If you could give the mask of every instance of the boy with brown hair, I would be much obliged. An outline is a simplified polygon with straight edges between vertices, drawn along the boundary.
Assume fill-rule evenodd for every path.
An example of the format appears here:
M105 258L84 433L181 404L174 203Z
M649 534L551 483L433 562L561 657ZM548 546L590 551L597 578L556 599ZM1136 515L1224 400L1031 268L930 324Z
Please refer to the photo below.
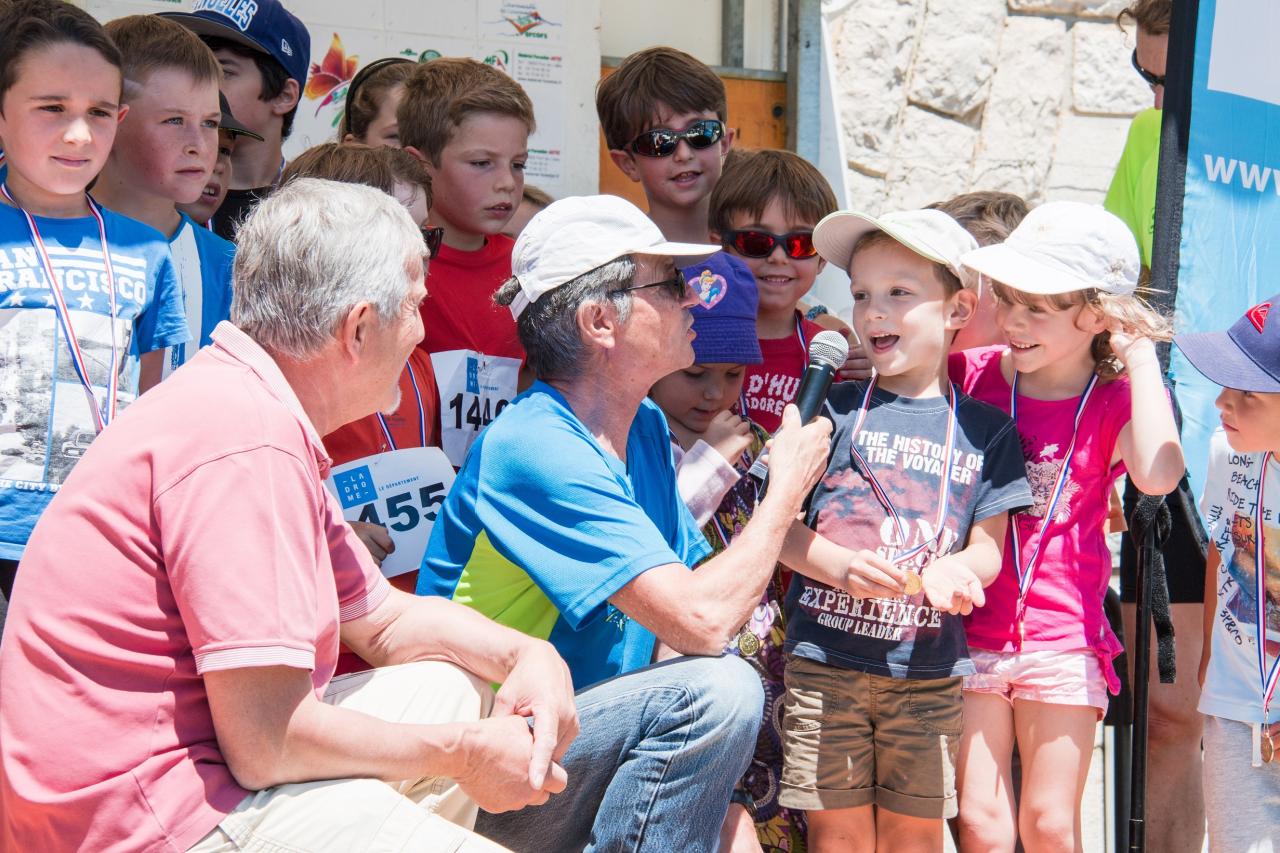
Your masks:
M232 114L225 94L219 94L222 115L218 133L218 144L217 155L212 173L201 194L194 202L177 204L177 208L199 225L212 229L211 221L228 194L232 177L232 161L238 138L246 136L261 142L259 135L239 123Z
M928 205L926 209L936 209L948 214L973 236L980 247L1003 242L1029 212L1028 202L1016 194L998 191L974 191L961 194L947 200Z
M641 184L648 201L648 214L669 241L706 242L711 193L720 178L723 164L733 142L734 130L726 126L727 108L724 84L708 66L687 53L668 47L654 47L631 54L623 60L615 72L598 84L596 92L597 111L611 159L628 178Z
M974 237L980 247L1003 242L1028 213L1028 205L1021 197L1011 193L995 191L976 191L959 195L947 200L931 204L927 208L939 210L951 216ZM958 331L952 343L952 352L1004 343L1004 337L996 323L996 304L992 289L984 277L979 276L977 285L978 305L971 321Z
M422 313L425 331L420 347L430 354L440 396L441 444L453 464L459 467L478 433L515 397L523 353L511 312L494 304L492 295L510 275L513 240L500 233L521 202L528 137L535 127L532 104L521 86L499 70L468 58L441 58L418 66L408 80L396 114L403 150L422 161L431 178L435 203L430 211L431 224L443 228L443 243L431 263Z
M797 305L826 263L818 254L811 237L815 226L822 218L836 209L837 203L829 184L813 165L792 152L778 150L735 151L727 158L725 172L710 196L708 214L713 241L723 244L727 253L746 264L756 280L759 297L757 332L764 362L749 366L743 390L744 414L771 433L779 427L784 406L793 400L808 362L808 341L823 328L804 318ZM867 364L860 348L854 347L840 378L863 378Z
M231 187L213 220L216 233L230 240L253 207L274 188L284 168L283 143L289 136L306 81L311 52L310 35L305 25L278 0L254 0L250 2L228 2L224 0L194 0L191 13L171 12L159 13L194 31L212 50L223 70L222 89L227 96L232 111L261 139L237 144L232 155Z
M99 434L133 399L138 389L138 367L162 363L164 349L188 339L180 292L164 237L151 227L99 205L85 192L108 158L129 105L120 102L123 85L121 53L98 22L80 8L54 0L20 0L0 8L0 135L5 145L4 178L0 185L0 290L5 294L0 346L4 364L0 386L0 436L3 440L4 473L0 480L0 590L7 599L34 525Z
M162 364L144 363L139 388L146 390L175 369L210 339L213 327L230 316L233 245L180 213L175 205L196 201L202 194L216 164L222 109L219 98L220 67L211 50L182 25L157 15L134 15L110 21L103 29L121 51L123 62L123 102L130 107L117 132L116 141L92 192L97 202L147 224L166 236L182 290L190 342L169 348Z
M977 247L972 237L947 215L933 209L872 216L843 210L820 221L811 235L822 256L850 272L854 327L877 369L870 381L835 385L826 399L835 424L827 472L810 497L804 526L792 527L780 559L802 576L790 585L787 601L784 762L779 803L807 811L809 850L942 849L943 819L956 815L955 771L962 727L962 676L973 672L961 616L984 604L983 590L999 574L1009 512L1031 504L1019 437L1009 416L958 391L947 379L947 353L954 332L969 322L977 296L964 286L959 257Z

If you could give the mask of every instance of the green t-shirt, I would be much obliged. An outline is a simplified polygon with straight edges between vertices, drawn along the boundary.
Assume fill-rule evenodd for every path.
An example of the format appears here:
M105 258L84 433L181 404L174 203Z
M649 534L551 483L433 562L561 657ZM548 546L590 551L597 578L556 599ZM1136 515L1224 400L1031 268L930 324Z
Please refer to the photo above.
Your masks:
M1142 264L1149 268L1151 261L1162 111L1152 107L1137 114L1132 121L1125 146L1104 202L1104 207L1124 221L1134 234L1139 246Z

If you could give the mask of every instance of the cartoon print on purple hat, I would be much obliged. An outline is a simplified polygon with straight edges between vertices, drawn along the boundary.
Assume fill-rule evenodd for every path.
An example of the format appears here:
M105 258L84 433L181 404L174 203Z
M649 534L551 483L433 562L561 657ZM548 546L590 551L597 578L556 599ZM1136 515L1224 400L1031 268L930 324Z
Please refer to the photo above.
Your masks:
M697 276L688 280L688 284L693 288L698 298L700 307L709 311L727 295L729 285L725 277L705 267Z

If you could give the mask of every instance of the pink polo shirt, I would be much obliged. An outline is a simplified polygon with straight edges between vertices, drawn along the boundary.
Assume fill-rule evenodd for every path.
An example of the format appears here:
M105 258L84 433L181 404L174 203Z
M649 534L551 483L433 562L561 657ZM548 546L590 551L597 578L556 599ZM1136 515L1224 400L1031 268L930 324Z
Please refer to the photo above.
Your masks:
M201 673L276 664L309 670L318 697L334 673L341 621L364 615L384 600L389 588L321 482L330 465L318 435L273 359L245 334L224 321L213 333L213 344L127 410L92 444L35 528L20 568L0 654L0 850L184 851L215 827L247 794L234 780L218 748Z

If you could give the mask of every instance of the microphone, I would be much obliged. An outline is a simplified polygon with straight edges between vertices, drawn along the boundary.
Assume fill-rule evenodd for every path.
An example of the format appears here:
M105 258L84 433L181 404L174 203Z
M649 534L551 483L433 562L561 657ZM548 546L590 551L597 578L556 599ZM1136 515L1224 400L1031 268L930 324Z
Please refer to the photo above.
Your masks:
M806 425L816 417L824 402L836 372L848 357L849 345L844 336L834 330L827 330L816 334L810 343L808 353L808 363L794 401L799 411L801 422ZM759 456L747 473L762 482L761 497L767 485L768 463Z

